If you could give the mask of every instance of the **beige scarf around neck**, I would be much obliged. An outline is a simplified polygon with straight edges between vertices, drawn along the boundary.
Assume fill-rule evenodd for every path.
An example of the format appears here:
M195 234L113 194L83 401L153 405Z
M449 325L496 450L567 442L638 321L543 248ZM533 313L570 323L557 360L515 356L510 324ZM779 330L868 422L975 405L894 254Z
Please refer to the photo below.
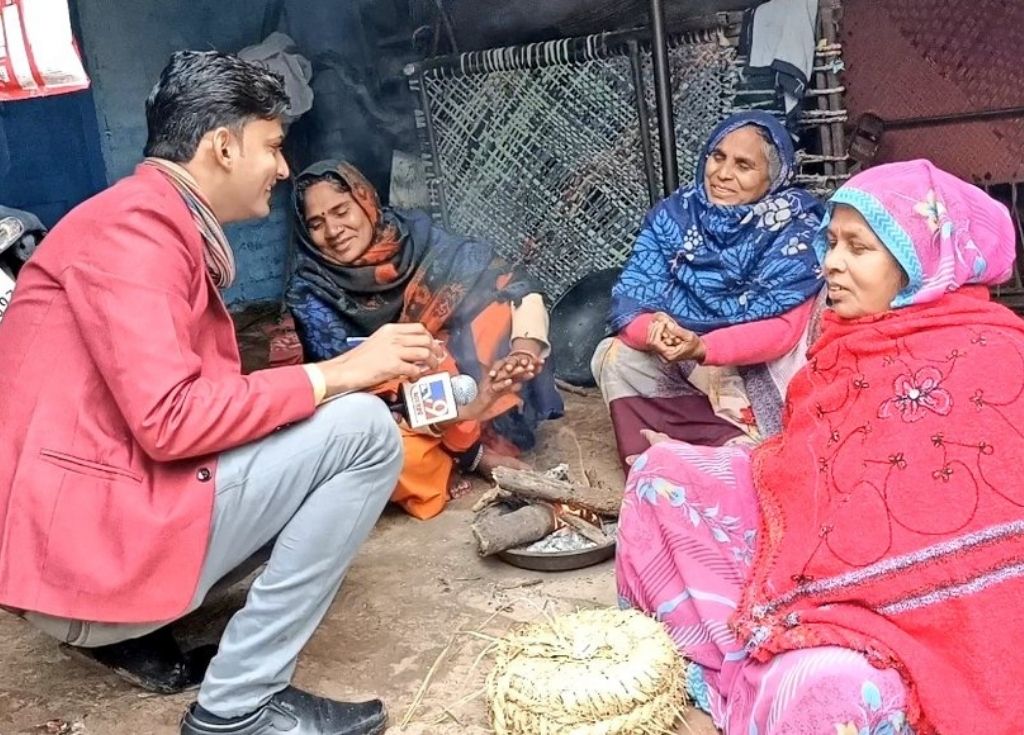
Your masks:
M180 165L169 160L155 157L147 157L144 161L144 165L152 166L167 178L184 200L204 241L204 257L207 269L215 285L221 289L226 289L233 283L236 273L236 267L233 252L222 227L206 198L200 190L198 184L189 172Z

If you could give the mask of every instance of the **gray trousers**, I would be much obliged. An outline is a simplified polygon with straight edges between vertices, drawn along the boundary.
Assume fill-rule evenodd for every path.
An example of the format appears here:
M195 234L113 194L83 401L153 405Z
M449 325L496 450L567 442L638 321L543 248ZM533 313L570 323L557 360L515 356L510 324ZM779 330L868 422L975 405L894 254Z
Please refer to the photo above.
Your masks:
M274 541L268 562L250 588L245 606L230 619L198 694L198 703L217 716L234 717L253 711L289 684L299 654L327 611L353 558L373 527L393 491L403 463L399 430L384 403L368 394L350 394L322 405L312 418L276 432L263 439L221 454L218 462L212 531L196 592L187 613L199 607L215 583L229 576L269 542ZM171 621L142 624L117 624L74 621L28 612L24 618L37 627L71 644L88 648L146 635Z

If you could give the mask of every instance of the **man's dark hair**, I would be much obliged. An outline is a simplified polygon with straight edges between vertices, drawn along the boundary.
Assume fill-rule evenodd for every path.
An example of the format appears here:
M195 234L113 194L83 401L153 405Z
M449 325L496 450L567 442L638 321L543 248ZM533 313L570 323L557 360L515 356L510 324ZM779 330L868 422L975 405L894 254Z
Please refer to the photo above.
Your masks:
M272 120L282 115L289 102L281 76L260 65L234 56L212 51L186 51L174 52L146 102L148 137L144 152L146 156L162 157L181 164L192 160L203 136L211 130L224 126L240 131L245 124L256 119Z

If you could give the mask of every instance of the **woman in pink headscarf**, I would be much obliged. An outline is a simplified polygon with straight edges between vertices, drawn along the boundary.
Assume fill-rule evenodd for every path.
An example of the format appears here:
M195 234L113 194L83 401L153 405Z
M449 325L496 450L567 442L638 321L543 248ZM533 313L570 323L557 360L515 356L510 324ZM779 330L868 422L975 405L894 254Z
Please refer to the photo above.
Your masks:
M854 177L834 195L817 244L832 308L804 366L789 385L783 432L754 450L700 447L658 440L632 467L621 517L617 576L621 601L663 619L687 660L690 694L729 735L809 734L1004 733L1020 731L1024 705L1018 689L1024 680L1023 621L1018 609L1024 597L1024 405L1024 323L975 284L1001 283L1012 272L1015 232L1006 209L977 189L922 160L879 166Z

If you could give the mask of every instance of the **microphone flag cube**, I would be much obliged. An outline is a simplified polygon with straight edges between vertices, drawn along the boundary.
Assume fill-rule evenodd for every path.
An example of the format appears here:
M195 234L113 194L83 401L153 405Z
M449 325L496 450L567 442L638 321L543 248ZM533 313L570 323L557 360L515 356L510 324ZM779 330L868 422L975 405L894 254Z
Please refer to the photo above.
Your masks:
M453 394L451 376L445 372L422 377L415 382L402 385L409 424L412 428L421 428L428 425L457 418L458 408Z

